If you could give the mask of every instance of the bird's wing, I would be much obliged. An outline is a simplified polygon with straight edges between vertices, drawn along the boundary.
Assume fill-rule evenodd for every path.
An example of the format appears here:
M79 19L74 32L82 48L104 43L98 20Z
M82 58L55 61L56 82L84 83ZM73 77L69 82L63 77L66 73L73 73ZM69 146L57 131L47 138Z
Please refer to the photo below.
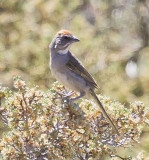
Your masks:
M98 88L98 86L94 79L88 72L84 67L79 61L80 60L76 59L69 51L69 59L67 63L66 62L66 67L73 72L79 75L86 80L91 87L92 88Z

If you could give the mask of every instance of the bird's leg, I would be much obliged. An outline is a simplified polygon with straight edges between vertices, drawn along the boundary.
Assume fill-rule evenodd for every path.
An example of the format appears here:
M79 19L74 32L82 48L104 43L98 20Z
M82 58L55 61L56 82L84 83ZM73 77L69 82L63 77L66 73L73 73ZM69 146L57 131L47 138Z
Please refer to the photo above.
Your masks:
M74 98L70 99L71 102L73 102L85 96L85 92L81 92L80 95Z

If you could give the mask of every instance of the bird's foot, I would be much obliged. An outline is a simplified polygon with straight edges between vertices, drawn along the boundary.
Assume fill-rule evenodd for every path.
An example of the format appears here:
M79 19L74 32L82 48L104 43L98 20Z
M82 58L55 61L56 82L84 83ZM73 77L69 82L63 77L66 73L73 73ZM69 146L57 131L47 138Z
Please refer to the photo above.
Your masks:
M64 91L60 92L57 93L61 96L63 102L66 103L70 103L71 99L70 101L70 97L76 92L72 91L68 92Z
M64 91L60 92L58 92L56 93L62 97L62 98L66 98L71 96L76 92L72 91L68 92Z

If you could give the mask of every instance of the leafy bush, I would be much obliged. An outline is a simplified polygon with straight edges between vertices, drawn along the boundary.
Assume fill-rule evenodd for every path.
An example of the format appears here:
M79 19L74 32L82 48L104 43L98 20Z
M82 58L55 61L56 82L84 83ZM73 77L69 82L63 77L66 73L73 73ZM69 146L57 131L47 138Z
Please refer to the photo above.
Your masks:
M118 136L113 133L111 128L96 105L92 100L81 99L78 103L69 104L69 99L65 99L61 93L65 88L57 82L55 82L50 90L46 92L41 91L38 87L29 88L25 82L19 78L15 78L14 83L16 90L12 92L8 88L0 87L0 98L5 97L1 105L1 109L2 111L1 116L3 120L8 126L9 130L2 138L0 144L1 155L4 160L10 159L21 160L33 159L40 160L59 160L63 159L88 160L96 160L100 159L104 156L116 157L120 157L116 151L116 148L126 147L130 147L134 144L139 142L139 141L143 126L148 123L147 114L149 113L147 107L141 102L135 102L127 108L123 105L116 101L111 100L107 97L99 95L99 98L102 102L105 108L115 124L117 125L121 136Z

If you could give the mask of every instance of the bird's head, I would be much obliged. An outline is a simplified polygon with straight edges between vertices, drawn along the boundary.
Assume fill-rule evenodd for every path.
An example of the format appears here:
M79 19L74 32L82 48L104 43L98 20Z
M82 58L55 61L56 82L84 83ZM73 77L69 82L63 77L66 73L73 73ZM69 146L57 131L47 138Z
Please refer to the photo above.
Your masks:
M50 48L58 51L62 51L67 49L72 43L77 42L80 40L74 36L70 31L66 30L59 30L61 31L57 32L56 36L55 36L50 45Z

